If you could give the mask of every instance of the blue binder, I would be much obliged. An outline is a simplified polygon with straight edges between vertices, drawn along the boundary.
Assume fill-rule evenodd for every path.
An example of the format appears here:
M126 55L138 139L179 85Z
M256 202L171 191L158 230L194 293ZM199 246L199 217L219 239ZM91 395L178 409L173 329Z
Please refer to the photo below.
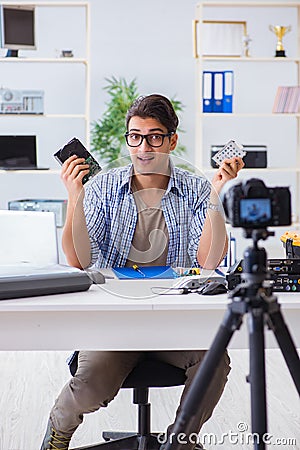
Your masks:
M213 110L213 72L208 71L204 71L203 74L202 82L203 102L203 112L205 113L214 111Z
M203 112L206 113L212 112L219 113L232 113L233 95L233 71L225 70L227 71L203 71L203 80L202 78L203 87L202 91L203 93Z
M217 112L218 113L223 112L223 105L224 85L224 73L222 72L214 72L213 75L213 112Z
M223 112L226 113L232 113L233 93L233 71L224 71L223 74Z

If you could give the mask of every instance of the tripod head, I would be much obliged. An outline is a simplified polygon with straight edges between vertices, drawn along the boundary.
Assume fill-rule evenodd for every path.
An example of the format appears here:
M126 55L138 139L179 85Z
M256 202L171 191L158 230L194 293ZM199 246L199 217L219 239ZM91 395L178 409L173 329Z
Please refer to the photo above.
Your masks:
M270 236L274 236L274 232L270 232L265 228L261 229L244 229L244 237L253 239L253 245L246 248L244 252L243 267L243 271L242 278L251 283L258 284L256 283L262 284L266 277L267 271L267 255L266 251L263 247L259 247L258 244L259 240L266 240Z
M267 273L267 253L265 248L259 246L259 240L265 240L270 236L274 236L274 232L267 230L267 228L259 228L253 229L247 228L243 230L244 237L252 239L252 244L245 249L242 263L243 271L241 275L242 281L229 295L231 298L247 299L259 297L258 292L264 289L266 290L263 285L268 276ZM269 287L267 293L271 295L271 287Z

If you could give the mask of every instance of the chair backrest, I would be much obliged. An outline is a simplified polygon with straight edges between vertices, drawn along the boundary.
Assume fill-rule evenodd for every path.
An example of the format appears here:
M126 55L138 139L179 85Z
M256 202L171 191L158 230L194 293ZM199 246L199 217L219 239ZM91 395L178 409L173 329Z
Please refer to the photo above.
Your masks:
M25 263L29 265L49 265L58 263L58 250L56 230L55 217L54 213L50 212L22 211L6 210L0 210L0 234L1 238L0 253L0 265L4 265Z

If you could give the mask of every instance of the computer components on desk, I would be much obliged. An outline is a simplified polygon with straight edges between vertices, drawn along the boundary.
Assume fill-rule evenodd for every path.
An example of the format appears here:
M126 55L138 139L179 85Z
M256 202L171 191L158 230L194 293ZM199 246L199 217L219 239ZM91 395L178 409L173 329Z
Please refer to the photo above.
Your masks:
M300 292L300 259L267 259L267 273L266 282L274 292ZM233 290L236 286L242 282L243 267L242 260L241 260L231 267L226 275L229 290Z

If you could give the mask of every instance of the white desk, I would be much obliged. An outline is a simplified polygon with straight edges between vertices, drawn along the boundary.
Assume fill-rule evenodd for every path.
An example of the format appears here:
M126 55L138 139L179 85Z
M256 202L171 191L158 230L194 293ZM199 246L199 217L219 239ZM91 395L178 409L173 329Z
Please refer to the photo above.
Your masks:
M196 294L159 296L151 293L150 287L154 282L149 280L129 281L108 280L105 285L92 286L87 292L53 295L0 301L0 350L58 350L91 349L113 350L190 349L208 348L221 322L228 302L227 295L212 296L208 297ZM300 348L300 294L278 294L284 317L288 325L296 346ZM249 348L246 316L242 328L234 334L230 344L230 348ZM272 332L266 330L266 345L273 348L278 346ZM156 286L162 286L166 280L157 280Z

